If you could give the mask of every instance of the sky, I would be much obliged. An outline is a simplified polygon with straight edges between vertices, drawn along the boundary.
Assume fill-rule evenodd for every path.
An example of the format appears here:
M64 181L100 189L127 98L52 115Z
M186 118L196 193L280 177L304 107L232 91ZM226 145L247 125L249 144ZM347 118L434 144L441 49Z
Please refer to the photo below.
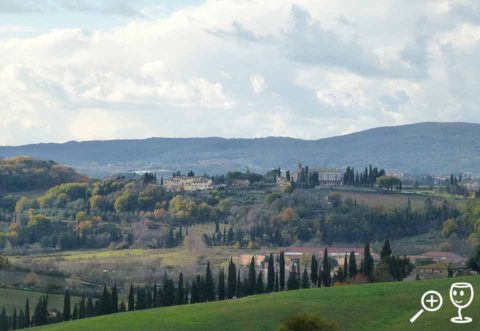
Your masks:
M480 122L480 5L478 1L408 0L357 1L353 0L243 0L128 1L124 0L0 0L0 145L18 145L32 143L80 140L159 137L248 137L287 136L308 139L316 139L359 131L374 127L430 121L453 121Z

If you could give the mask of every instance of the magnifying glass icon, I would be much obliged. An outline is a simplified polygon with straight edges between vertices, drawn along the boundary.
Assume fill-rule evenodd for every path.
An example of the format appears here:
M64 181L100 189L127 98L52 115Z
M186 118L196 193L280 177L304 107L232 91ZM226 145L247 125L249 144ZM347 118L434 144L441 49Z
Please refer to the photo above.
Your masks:
M436 291L431 290L424 293L421 299L421 303L422 309L419 310L410 320L411 323L413 323L421 316L424 311L431 312L435 312L439 310L442 306L443 304L443 299L440 293Z

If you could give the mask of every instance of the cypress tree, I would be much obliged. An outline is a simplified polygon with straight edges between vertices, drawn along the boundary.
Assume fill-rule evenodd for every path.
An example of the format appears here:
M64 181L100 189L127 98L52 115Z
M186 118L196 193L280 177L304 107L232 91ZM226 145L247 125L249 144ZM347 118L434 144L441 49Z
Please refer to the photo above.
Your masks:
M388 239L386 240L385 241L381 251L380 257L382 261L390 257L392 253L389 240Z
M235 296L236 292L236 267L233 261L232 256L229 263L228 271L227 290L227 295L228 299L232 299Z
M346 251L344 256L343 273L343 280L348 279L349 268L348 265L348 255Z
M29 303L29 299L26 299L25 308L25 319L24 323L25 327L30 327L31 324L30 319L30 312Z
M247 293L248 295L252 295L255 294L256 284L256 277L255 264L255 260L253 256L252 255L251 261L249 267L248 276L247 289Z
M110 293L109 293L106 285L104 285L104 286L101 303L101 314L109 314L112 312L111 297Z
M198 302L198 297L197 284L195 280L192 282L191 291L190 303L193 304Z
M64 321L68 321L71 320L71 302L69 290L67 289L65 292L64 296L63 315L63 319Z
M257 278L256 283L256 294L260 294L264 292L265 287L264 286L263 273L264 272L260 271Z
M81 301L80 299L79 315L79 319L82 319L86 317L86 311L85 298L85 294L82 294Z
M293 290L297 289L297 281L296 268L293 264L292 267L289 273L289 276L287 282L287 290Z
M367 243L364 250L363 269L363 271L366 276L369 280L369 281L373 281L374 273L374 266L373 257L371 256L370 247L369 243Z
M18 321L17 324L18 329L21 329L26 328L25 321L25 315L23 310L21 309L20 309L17 321Z
M350 279L352 279L356 277L357 272L357 268L355 255L354 251L351 251L349 258L349 269L348 274Z
M284 253L283 250L280 254L279 263L279 281L280 289L282 292L285 288L285 260Z
M325 248L324 252L322 274L323 285L326 287L330 287L332 285L331 272L330 262L329 261L327 248Z
M205 280L205 297L206 301L214 301L215 299L215 287L213 278L210 266L210 262L208 260L207 264Z
M318 263L316 258L314 254L312 254L310 269L310 277L311 281L314 285L315 287L318 282Z
M145 308L152 308L153 306L153 301L152 292L150 288L147 288L146 291L146 295L145 300L146 298L146 303Z
M135 308L135 303L134 288L133 283L131 283L128 297L128 311L133 311Z
M275 274L275 278L274 291L277 292L279 291L279 274L277 271Z
M144 288L138 288L137 291L137 296L135 306L135 310L142 310L146 308L146 292Z
M176 300L177 300L177 304L180 305L184 303L184 297L185 291L184 286L183 273L181 272L180 271L178 283L177 295Z
M238 272L236 287L236 297L239 298L243 296L243 290L240 275L240 269L239 267Z
M72 315L72 320L74 320L78 319L78 313L77 304L74 304L74 307Z
M15 308L12 316L11 326L12 330L16 330L17 328L17 313Z
M275 276L274 261L273 254L270 254L268 262L267 279L267 283L266 292L272 292L274 289Z
M118 311L118 298L117 287L116 283L115 283L111 290L111 312L113 313L117 313Z
M218 291L218 300L225 300L225 282L224 269L222 268L219 272Z
M3 331L8 331L9 327L8 318L6 314L5 308L2 308L2 310L0 316L0 330Z
M86 310L86 317L91 317L95 316L95 310L92 297L89 297L87 301Z
M187 280L185 288L184 303L184 304L188 304L189 302L188 303L189 297L189 283Z
M305 265L302 277L302 282L301 287L304 289L310 288L310 282L309 277L308 275L306 266Z
M158 307L158 295L157 284L155 281L153 288L153 307Z

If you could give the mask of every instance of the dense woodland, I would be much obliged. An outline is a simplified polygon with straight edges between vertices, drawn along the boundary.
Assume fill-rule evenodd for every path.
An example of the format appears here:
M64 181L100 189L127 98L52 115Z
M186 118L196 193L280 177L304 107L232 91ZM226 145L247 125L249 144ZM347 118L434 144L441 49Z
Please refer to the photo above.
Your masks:
M274 185L275 180L281 173L280 169L274 169L263 175L247 172L230 172L223 176L213 176L215 182L228 184L217 189L201 192L166 192L162 185L163 178L157 178L156 174L147 173L135 179L127 179L121 176L85 182L60 184L33 198L21 197L5 193L0 199L0 248L7 248L17 252L46 249L111 248L118 249L134 247L153 248L173 247L182 244L190 226L205 223L216 223L215 232L204 234L203 239L207 245L224 245L241 247L270 246L287 246L295 243L313 240L327 244L336 243L354 243L381 240L386 237L394 239L425 233L432 229L443 229L446 235L453 233L462 236L473 233L476 227L463 220L469 212L468 207L462 217L455 203L433 201L426 196L423 207L413 208L410 203L401 208L373 208L350 199L342 199L338 193L326 194L310 188L315 179L306 167L298 182L281 189ZM385 174L384 170L369 166L359 173L348 167L344 176L344 184L384 188L388 190L401 189L401 184ZM252 185L244 190L227 185L236 180L247 180Z

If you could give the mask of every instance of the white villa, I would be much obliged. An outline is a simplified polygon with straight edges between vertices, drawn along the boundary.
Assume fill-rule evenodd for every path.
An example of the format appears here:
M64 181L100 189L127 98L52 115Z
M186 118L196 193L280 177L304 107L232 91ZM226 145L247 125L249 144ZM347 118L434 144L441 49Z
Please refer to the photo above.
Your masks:
M213 188L213 182L211 178L194 176L196 177L184 176L175 176L177 177L172 177L164 180L164 187L169 191L197 191L211 189Z

